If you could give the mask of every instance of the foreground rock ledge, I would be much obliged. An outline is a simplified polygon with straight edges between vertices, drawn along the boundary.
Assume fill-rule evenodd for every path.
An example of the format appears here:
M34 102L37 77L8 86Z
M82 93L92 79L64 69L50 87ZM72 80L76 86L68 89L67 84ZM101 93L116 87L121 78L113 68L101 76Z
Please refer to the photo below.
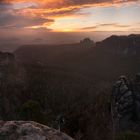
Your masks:
M65 134L54 129L48 127L44 125L42 125L38 123L30 121L0 121L0 140L73 140L73 139Z

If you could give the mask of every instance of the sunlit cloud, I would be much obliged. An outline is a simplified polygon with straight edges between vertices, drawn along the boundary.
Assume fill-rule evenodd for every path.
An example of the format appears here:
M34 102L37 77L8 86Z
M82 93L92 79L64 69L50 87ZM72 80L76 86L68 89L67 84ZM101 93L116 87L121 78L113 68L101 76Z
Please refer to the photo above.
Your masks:
M96 14L94 17L94 11L89 13L85 12L81 13L80 11L83 9L94 7L100 7L98 8L105 7L118 7L124 5L133 5L133 3L135 3L139 4L140 2L139 0L58 0L25 0L1 0L0 3L0 28L8 29L12 28L16 28L37 29L41 29L53 31L71 32L75 31L79 32L80 31L101 31L106 30L104 31L121 30L121 31L128 30L132 29L132 25L122 23L121 19L118 24L116 21L112 24L111 17L107 24L104 20L102 24L100 23L96 24L95 22L91 22L90 20L97 20L97 22L102 22L96 16ZM90 21L86 22L87 25L83 26L83 22L87 21L85 20L89 20ZM93 14L93 19L90 19L89 14ZM105 15L105 14L101 13L102 18L103 20ZM137 26L135 28L139 29ZM135 23L132 24L135 25Z
M46 23L46 25L50 25L53 21L53 19L49 19L40 17L33 17L27 16L23 16L13 13L10 11L6 11L2 13L2 16L0 16L0 25L1 29L3 27L5 27L3 28L8 27L23 28L29 26L38 26L43 24Z
M98 24L93 26L80 28L79 31L112 31L113 28L113 31L121 31L130 30L131 26L132 25L126 25L115 23L107 23L105 24Z
M106 3L110 4L108 3L115 4L122 3L135 2L139 0L58 0L60 1L56 0L40 0L42 1L38 0L2 0L2 2L11 3L20 3L31 2L39 4L41 7L52 8L50 9L58 8L69 7L74 6L78 8L78 7L85 6L93 6L93 4L105 4L103 3L107 4Z
M28 2L24 2L20 3L16 3L12 5L13 9L21 9L32 8L36 8L38 5L36 3L30 2L26 3Z

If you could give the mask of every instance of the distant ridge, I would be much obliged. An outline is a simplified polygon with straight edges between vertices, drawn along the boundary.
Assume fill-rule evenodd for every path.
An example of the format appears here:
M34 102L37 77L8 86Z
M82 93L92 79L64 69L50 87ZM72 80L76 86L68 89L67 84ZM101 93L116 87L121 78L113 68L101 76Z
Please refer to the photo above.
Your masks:
M93 77L97 76L102 77L102 76L107 78L110 77L114 77L119 75L123 73L129 73L133 72L135 73L139 71L140 71L140 37L139 33L138 35L130 34L132 35L124 36L119 36L113 35L107 38L100 42L95 43L95 45L91 45L94 47L83 47L83 44L79 43L75 44L59 45L55 46L51 45L52 46L44 45L43 46L37 45L23 46L16 50L14 53L16 57L20 61L24 63L33 63L35 64L39 62L40 63L46 66L51 67L59 67L69 69L69 71L72 71L84 74L89 76L93 75Z

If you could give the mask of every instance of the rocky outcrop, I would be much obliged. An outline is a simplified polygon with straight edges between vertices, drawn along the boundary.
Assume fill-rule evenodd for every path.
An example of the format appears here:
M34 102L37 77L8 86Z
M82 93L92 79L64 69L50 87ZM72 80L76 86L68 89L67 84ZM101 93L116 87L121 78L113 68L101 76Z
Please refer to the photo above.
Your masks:
M81 39L80 43L82 46L86 45L84 46L90 47L94 45L94 41L89 38L86 38L82 40Z
M15 61L15 57L14 54L6 52L0 52L0 65L3 65L11 63Z
M134 105L134 101L132 92L129 88L128 84L127 79L125 76L121 76L115 84L113 88L112 97L112 102L111 106L112 112L113 126L115 130L116 131L120 131L124 129L128 129L129 128L131 123L132 123L133 111Z
M97 41L96 46L105 48L106 49L112 53L122 55L133 55L133 56L137 55L135 56L139 55L140 45L140 37L139 33L138 35L136 35L130 34L132 35L125 36L121 36L113 35L100 42L98 42Z
M135 79L130 81L130 80L127 79L127 77L123 76L120 77L115 84L113 88L111 100L111 110L113 125L113 129L115 134L121 133L125 131L129 131L140 132L140 74L137 74Z
M38 123L30 121L0 121L0 140L73 140L73 139L65 134L54 129L48 127L44 125L42 125Z

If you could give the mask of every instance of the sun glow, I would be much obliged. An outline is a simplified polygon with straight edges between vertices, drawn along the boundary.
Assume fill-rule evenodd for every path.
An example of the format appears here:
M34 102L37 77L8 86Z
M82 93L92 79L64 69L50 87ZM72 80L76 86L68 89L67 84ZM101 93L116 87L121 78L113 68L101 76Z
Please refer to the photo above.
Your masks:
M71 29L67 29L69 28L65 29L60 29L62 30L56 29L55 31L55 29L52 31L57 32L75 32L77 30Z
M0 5L4 10L3 14L0 18L1 24L0 22L0 27L5 29L8 27L9 30L14 27L16 29L22 28L27 29L44 29L45 31L60 32L75 32L106 31L127 31L140 30L140 19L139 15L140 11L140 6L139 4L140 0L124 0L126 1L118 0L114 0L111 2L107 0L97 2L97 1L86 0L84 1L76 0L78 1L72 0L41 0L43 1L35 0L3 0L5 4Z

